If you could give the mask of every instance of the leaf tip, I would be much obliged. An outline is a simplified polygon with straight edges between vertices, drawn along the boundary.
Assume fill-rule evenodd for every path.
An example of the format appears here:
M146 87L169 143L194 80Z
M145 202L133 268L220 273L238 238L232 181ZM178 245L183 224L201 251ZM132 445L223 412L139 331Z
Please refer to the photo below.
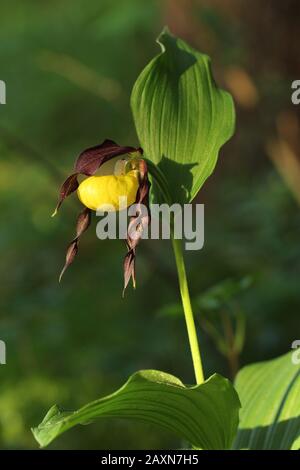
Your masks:
M168 26L166 25L161 32L157 38L156 41L160 46L162 50L162 52L165 52L166 48L166 44L167 40L174 37L170 31Z
M43 448L44 447L42 441L40 439L38 427L31 427L31 431L35 440L36 440L39 445L40 448Z

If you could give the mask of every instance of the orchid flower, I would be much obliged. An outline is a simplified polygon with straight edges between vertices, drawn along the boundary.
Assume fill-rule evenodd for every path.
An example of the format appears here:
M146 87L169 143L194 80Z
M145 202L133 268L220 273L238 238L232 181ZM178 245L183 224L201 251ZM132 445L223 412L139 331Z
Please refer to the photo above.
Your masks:
M135 213L130 219L126 242L127 250L123 265L124 273L124 283L123 294L131 278L132 278L134 288L136 284L135 275L135 269L136 249L144 229L149 224L149 194L150 184L148 178L148 171L146 162L142 157L143 152L141 148L137 148L125 146L120 146L111 140L106 140L101 144L84 150L78 157L72 174L65 180L60 189L58 202L53 217L57 213L65 198L76 191L79 199L85 207L78 217L76 228L76 235L67 248L65 263L60 275L59 281L68 267L73 262L78 250L79 239L90 225L92 212L104 207L109 211L118 211L126 207L120 205L120 201L125 201L127 208L135 203ZM103 164L114 158L119 156L123 158L117 161L115 173L110 175L96 175L96 173ZM142 216L141 205L148 207L147 216ZM78 175L83 175L87 177L79 184ZM130 229L135 223L135 237Z

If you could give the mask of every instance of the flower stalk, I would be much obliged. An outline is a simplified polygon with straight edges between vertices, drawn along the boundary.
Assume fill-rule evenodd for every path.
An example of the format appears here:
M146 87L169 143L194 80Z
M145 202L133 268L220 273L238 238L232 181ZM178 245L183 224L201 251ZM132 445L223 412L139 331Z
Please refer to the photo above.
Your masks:
M178 276L181 299L185 318L191 353L194 371L197 385L204 382L204 376L200 350L195 324L190 297L184 260L181 240L174 238L174 221L171 220L172 243L176 264ZM150 174L151 174L155 180L165 200L169 204L171 204L171 199L167 183L163 175L160 171L159 168L150 161L146 159Z
M200 351L192 308L189 291L184 260L181 240L176 239L172 235L172 242L176 263L178 275L181 298L184 312L190 347L196 381L197 385L204 382L204 378L203 369Z

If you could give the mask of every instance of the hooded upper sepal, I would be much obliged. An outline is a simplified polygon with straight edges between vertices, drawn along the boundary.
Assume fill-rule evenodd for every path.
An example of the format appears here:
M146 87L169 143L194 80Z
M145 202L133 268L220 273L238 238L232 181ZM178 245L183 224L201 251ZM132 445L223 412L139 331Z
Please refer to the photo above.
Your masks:
M85 208L79 215L77 219L76 230L76 236L69 245L67 249L66 255L65 264L63 268L59 277L59 283L61 280L63 275L70 264L72 264L77 254L78 250L79 239L83 233L87 230L90 224L91 220L91 209Z
M102 164L111 159L117 156L135 152L142 150L133 147L127 146L120 146L113 141L107 139L101 144L87 149L82 152L79 156L76 162L75 167L75 172L83 174L89 176L93 175L99 168Z

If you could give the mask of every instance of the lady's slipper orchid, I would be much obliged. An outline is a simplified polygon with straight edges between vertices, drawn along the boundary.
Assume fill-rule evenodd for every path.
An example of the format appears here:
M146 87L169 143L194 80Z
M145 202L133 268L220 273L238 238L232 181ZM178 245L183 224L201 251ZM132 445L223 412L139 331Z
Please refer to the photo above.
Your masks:
M77 190L77 194L81 202L88 208L96 212L101 207L107 206L107 211L117 211L125 207L121 204L122 200L122 196L126 196L126 208L134 203L135 203L136 196L139 184L137 170L130 170L127 174L115 175L92 176L84 180L79 186Z
M119 210L135 204L135 214L130 218L126 243L128 250L124 260L124 292L131 278L135 288L135 267L136 247L142 235L143 229L149 224L149 190L150 186L146 162L141 157L143 152L141 148L121 146L110 140L106 140L101 144L84 150L79 156L75 164L74 171L64 182L61 186L58 203L53 215L57 212L65 198L77 190L78 197L85 207L77 219L76 236L71 242L67 249L65 264L60 276L60 281L68 266L72 263L78 251L78 245L80 237L89 227L91 219L91 211L102 209L106 211ZM127 155L127 158L123 158L117 162L115 174L99 176L94 175L102 165L114 157ZM88 176L80 184L78 181L78 175ZM143 205L147 207L147 215L144 214L141 207ZM126 201L126 205L120 205L120 201ZM135 228L133 237L133 227Z

